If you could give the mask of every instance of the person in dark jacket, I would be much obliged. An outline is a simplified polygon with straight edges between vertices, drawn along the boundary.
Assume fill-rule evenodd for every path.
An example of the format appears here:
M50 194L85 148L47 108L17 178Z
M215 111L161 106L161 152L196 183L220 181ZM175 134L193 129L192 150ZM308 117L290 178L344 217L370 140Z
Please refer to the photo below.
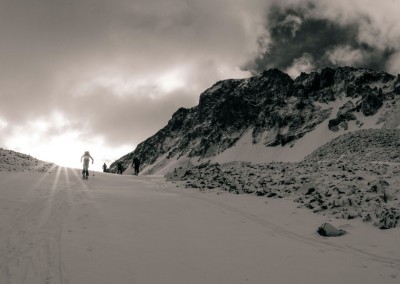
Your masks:
M140 164L140 160L136 157L133 158L133 162L132 164L134 167L134 174L137 175L138 175L139 171Z
M118 162L117 167L117 174L121 174L122 175L123 170L122 163L120 162Z
M107 166L105 162L103 165L103 172L107 172Z

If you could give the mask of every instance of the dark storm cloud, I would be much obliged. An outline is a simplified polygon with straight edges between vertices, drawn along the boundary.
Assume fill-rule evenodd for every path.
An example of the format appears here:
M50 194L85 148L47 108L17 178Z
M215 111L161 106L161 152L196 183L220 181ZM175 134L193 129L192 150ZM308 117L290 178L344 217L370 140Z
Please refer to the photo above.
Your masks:
M389 71L393 71L391 60L400 50L391 40L385 39L379 45L377 40L370 39L384 31L385 27L379 22L375 21L374 16L383 14L382 9L377 9L373 15L367 10L357 10L349 4L342 1L333 2L317 1L292 1L290 5L278 4L272 7L268 14L267 28L268 32L268 40L267 44L262 40L258 41L266 48L263 53L248 63L244 68L256 73L268 68L278 68L298 76L298 71L309 71L313 69L329 66L340 66L347 65ZM388 16L387 21L394 24L398 21ZM347 18L343 19L344 10L348 13ZM397 30L395 36L400 36ZM363 4L368 5L369 0Z

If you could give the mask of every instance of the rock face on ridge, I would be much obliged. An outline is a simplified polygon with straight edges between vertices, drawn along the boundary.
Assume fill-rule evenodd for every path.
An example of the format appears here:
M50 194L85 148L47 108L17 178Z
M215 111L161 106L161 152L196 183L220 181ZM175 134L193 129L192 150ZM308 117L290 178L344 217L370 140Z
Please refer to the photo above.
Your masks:
M400 77L377 71L347 67L327 68L308 74L303 73L294 81L286 74L276 69L267 70L256 76L245 79L226 80L218 82L201 94L198 106L189 109L180 108L173 115L168 124L154 135L138 145L135 150L119 159L126 166L130 165L133 156L138 156L144 166L153 165L162 157L165 161L184 157L202 159L215 156L234 145L249 130L252 135L252 143L257 144L261 143L267 147L291 145L322 123L326 121L330 131L348 130L350 122L362 129L364 118L374 116L383 108L390 108L400 98ZM339 109L333 108L333 103L339 104ZM396 123L392 123L391 128L399 127ZM110 168L115 171L116 162ZM153 173L150 168L147 173Z

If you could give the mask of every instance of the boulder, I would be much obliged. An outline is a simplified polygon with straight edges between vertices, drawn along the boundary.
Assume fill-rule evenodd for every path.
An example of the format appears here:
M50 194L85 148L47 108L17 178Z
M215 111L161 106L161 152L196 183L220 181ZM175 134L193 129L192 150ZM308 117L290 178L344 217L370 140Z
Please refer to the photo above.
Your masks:
M321 236L328 237L334 237L341 236L346 233L345 232L345 231L337 229L332 225L329 223L324 223L319 227L317 231Z

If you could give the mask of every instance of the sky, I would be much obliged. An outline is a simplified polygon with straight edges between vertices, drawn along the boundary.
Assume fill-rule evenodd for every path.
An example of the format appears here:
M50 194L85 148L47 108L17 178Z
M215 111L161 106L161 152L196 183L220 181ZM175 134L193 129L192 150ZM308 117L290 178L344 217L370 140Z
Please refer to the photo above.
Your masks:
M400 73L400 25L398 19L400 0L339 0L333 1L275 0L34 0L0 0L0 147L22 152L43 160L54 162L65 166L80 167L80 156L89 149L95 161L93 168L100 170L104 162L109 163L134 150L137 145L164 127L177 108L197 106L200 94L219 80L248 77L269 68L279 68L294 78L302 72L309 72L322 67L348 65L382 70L395 75Z

